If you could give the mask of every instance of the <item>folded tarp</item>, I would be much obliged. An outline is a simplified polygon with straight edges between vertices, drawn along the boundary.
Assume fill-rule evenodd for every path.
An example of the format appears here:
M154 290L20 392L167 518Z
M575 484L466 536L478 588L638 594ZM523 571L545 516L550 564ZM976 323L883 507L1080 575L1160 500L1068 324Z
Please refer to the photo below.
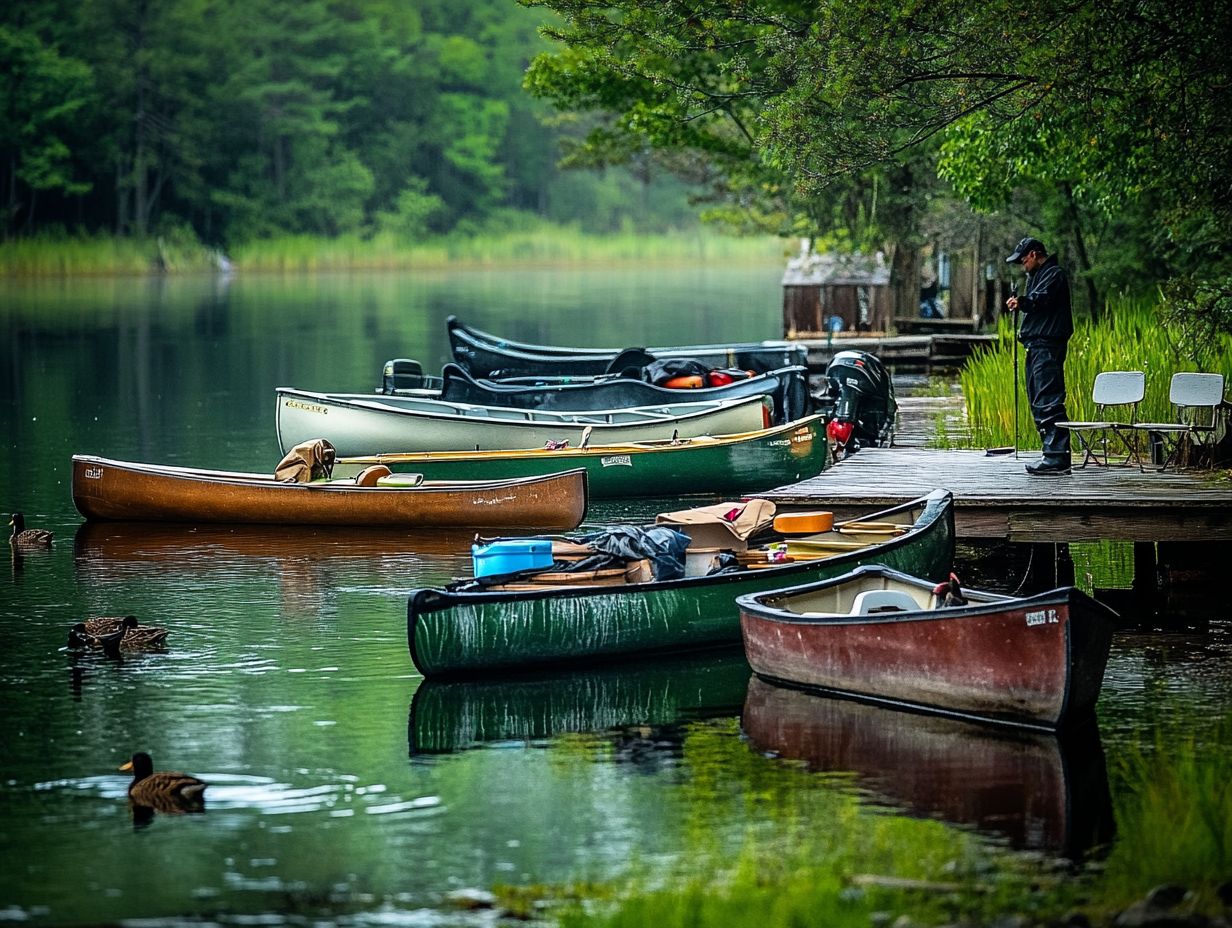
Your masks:
M745 550L750 537L772 526L776 508L774 503L768 500L755 498L744 502L728 502L697 508L658 514L655 525L671 527L688 535L694 547L709 547L738 550Z
M668 527L661 526L641 527L630 525L612 525L599 532L581 537L577 540L603 554L610 555L624 562L646 559L650 560L655 580L669 580L685 576L684 553L689 543L688 536ZM587 569L593 569L595 565L588 564Z

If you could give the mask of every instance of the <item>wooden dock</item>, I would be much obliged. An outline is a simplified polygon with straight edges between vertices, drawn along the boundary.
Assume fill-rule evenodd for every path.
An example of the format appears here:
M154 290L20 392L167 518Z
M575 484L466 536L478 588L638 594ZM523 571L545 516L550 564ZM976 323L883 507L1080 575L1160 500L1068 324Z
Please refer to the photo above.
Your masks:
M1025 473L1024 466L1039 460L1038 452L989 456L981 451L949 451L911 447L865 448L813 478L758 495L775 501L781 508L827 508L840 519L867 513L871 507L889 506L924 495L936 488L948 488L954 495L958 538L1002 539L1013 542L1058 544L1100 540L1144 542L1232 542L1232 482L1218 473L1139 471L1136 466L1075 468L1070 477L1036 478Z
M961 366L976 348L996 344L996 334L960 333L955 332L911 335L841 335L831 338L821 335L798 333L790 337L790 341L806 345L808 352L808 367L811 374L823 373L836 353L846 350L857 350L874 354L888 366L910 369L926 369Z

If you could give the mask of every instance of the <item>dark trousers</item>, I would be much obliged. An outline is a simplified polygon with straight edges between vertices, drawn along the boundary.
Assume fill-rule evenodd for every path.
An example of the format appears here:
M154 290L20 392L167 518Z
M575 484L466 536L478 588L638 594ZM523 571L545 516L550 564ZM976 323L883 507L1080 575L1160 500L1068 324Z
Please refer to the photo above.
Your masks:
M1035 424L1042 440L1043 461L1049 464L1070 466L1070 434L1068 430L1057 428L1056 423L1068 419L1065 407L1066 393L1064 377L1064 366L1067 350L1067 342L1062 340L1034 340L1026 344L1026 386L1028 399Z

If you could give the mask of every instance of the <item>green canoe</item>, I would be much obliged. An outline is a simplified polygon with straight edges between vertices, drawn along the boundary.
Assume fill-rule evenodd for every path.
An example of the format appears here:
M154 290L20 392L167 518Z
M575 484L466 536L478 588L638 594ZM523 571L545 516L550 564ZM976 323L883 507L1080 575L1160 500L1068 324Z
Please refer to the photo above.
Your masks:
M408 644L414 665L426 678L502 674L539 666L568 665L661 652L692 650L741 641L739 613L734 601L737 596L835 577L863 564L877 564L938 581L949 575L954 555L954 523L951 492L937 489L930 495L896 507L869 514L851 522L895 523L906 530L859 547L847 540L852 549L826 557L799 559L774 566L746 567L731 572L615 586L574 585L525 590L482 590L418 589L411 592L408 608Z
M811 416L788 424L746 433L681 439L675 444L667 440L580 448L408 453L339 458L333 476L347 476L371 465L383 464L394 471L422 473L427 480L490 480L543 475L583 466L587 472L590 499L705 494L754 493L815 476L825 468L827 455L823 417Z
M620 734L629 730L656 729L655 741L666 739L671 731L693 720L739 715L751 674L741 649L735 646L701 654L663 657L631 668L626 665L554 672L496 680L424 680L415 692L409 713L408 744L411 755L446 753L499 743L543 741L568 734Z

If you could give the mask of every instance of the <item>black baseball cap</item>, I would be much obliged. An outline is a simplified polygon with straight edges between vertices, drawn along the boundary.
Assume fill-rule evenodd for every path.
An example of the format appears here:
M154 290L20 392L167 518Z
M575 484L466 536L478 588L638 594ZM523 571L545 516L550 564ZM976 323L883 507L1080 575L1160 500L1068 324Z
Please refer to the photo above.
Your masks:
M1013 251L1006 259L1006 263L1020 263L1025 255L1036 250L1046 253L1046 249L1043 243L1036 238L1027 236L1021 239Z

